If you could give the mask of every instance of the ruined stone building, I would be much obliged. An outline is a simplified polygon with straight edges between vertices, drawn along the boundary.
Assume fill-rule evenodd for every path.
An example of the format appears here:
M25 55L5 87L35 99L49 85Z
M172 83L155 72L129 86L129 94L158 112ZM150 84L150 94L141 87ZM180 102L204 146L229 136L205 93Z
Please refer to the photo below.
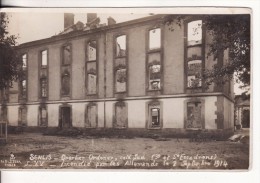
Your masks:
M67 12L64 16L64 31L59 34L46 39L37 40L19 45L17 49L23 61L22 69L25 76L15 83L13 87L1 93L1 119L7 120L10 126L25 126L25 128L35 127L39 128L52 127L68 128L73 127L93 129L120 129L124 130L159 131L168 130L184 132L188 129L203 129L214 130L234 128L233 82L227 83L222 87L212 84L207 88L203 87L204 83L200 77L203 69L209 69L216 64L222 65L228 62L228 49L216 60L207 55L209 48L207 44L211 42L211 36L203 25L203 21L195 16L188 16L181 22L181 26L173 24L169 25L163 23L163 15L155 15L120 23L109 17L107 24L101 24L97 14L88 14L86 23L78 22L74 24L74 15Z

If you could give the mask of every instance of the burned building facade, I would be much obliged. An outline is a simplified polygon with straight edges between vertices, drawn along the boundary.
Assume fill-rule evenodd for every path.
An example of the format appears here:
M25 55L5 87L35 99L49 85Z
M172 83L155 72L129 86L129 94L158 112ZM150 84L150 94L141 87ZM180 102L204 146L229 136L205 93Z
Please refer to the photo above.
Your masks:
M170 25L163 23L163 15L156 15L117 24L112 17L108 17L108 25L101 24L96 14L88 14L87 23L78 22L74 24L73 14L65 14L64 32L49 38L26 43L19 45L17 49L23 61L23 67L24 77L14 84L14 86L1 94L1 118L5 118L10 126L40 127L38 128L53 127L68 128L73 127L93 129L106 128L104 129L140 130L145 131L156 130L160 131L169 130L184 132L189 129L199 129L218 130L233 129L234 123L233 85L232 81L221 87L213 84L207 88L203 87L205 82L200 77L204 69L209 69L216 64L224 64L228 62L228 49L215 61L212 56L207 56L209 49L208 45L212 37L203 25L203 21L195 16L188 16L181 22L181 26L174 24Z

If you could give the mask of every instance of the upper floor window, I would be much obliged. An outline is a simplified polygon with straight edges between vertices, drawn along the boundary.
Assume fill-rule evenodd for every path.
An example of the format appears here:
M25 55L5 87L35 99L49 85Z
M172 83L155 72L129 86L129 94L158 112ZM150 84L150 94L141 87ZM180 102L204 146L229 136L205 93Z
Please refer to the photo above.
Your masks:
M88 41L87 48L87 61L96 61L97 57L97 42L95 41L90 41L89 43Z
M63 57L63 63L62 61L63 65L67 65L71 64L72 55L71 54L71 45L65 45L67 46L63 46L63 51L62 49Z
M27 54L23 54L22 57L22 68L25 69L27 68Z
M48 63L48 54L47 50L45 50L41 52L41 65L42 67L46 67Z
M24 98L26 98L27 87L27 83L25 79L21 81L21 96Z
M187 38L188 42L188 46L197 45L202 43L202 20L195 20L197 21L193 21L189 23L188 24L188 31L187 31L188 33Z
M158 49L162 48L161 47L161 29L159 28L155 28L157 29L153 29L149 31L149 50Z
M87 80L88 80L87 86L88 92L89 95L96 94L97 92L97 87L96 89L97 83L97 79L96 72L89 72L87 76L88 76Z
M47 97L47 79L46 78L42 78L40 81L41 91L41 97Z
M157 64L155 65L151 65L149 68L149 90L159 90L161 87L161 65Z
M65 73L62 77L62 95L65 96L70 95L70 75L67 73Z
M123 35L116 38L116 57L125 57L126 55L126 35Z
M126 90L126 79L127 81L126 77L127 79L126 68L124 67L120 68L119 67L116 71L116 92L125 92Z
M202 67L203 61L202 48L202 20L194 20L196 21L189 22L187 25L187 75L187 87L190 88L197 88L202 86Z

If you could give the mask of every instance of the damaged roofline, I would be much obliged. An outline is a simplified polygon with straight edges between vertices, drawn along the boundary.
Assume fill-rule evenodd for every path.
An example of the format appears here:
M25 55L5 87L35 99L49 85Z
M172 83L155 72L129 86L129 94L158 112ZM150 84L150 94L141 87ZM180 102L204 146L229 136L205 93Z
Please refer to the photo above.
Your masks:
M16 49L21 49L40 45L54 42L59 41L70 38L72 38L89 34L91 34L104 31L111 30L119 28L126 26L129 26L137 24L142 23L156 19L160 20L158 19L165 17L163 16L167 16L164 14L157 14L159 15L155 15L137 19L132 20L111 25L88 30L84 31L80 30L76 31L73 31L69 33L60 35L55 35L48 38L37 40L20 44L21 45L16 46Z

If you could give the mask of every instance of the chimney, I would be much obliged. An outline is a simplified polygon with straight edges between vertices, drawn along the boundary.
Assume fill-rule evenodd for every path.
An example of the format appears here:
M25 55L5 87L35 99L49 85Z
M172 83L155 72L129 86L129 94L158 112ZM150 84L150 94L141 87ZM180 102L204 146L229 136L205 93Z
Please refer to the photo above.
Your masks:
M89 23L96 19L97 17L97 13L87 13L87 23Z
M71 26L72 25L74 25L74 14L72 13L64 13L64 29L65 29Z
M108 26L116 24L116 22L114 18L110 17L107 18L108 22Z

